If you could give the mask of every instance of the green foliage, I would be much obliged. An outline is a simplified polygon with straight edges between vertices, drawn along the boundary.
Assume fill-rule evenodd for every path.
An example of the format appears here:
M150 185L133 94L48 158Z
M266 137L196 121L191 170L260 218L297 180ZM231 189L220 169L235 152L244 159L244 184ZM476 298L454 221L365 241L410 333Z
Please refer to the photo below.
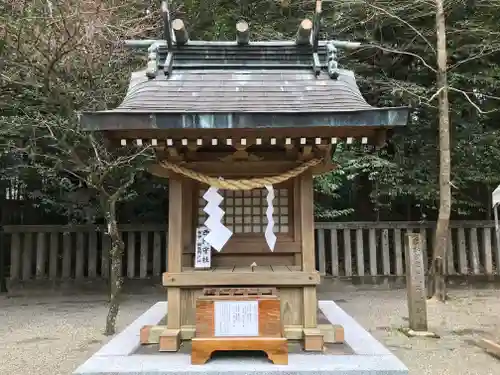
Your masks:
M157 15L145 16L145 7L138 3L110 1L95 2L87 1L68 1L56 3L35 0L30 2L9 3L0 23L4 25L5 56L0 93L0 128L9 133L3 136L6 153L19 162L9 165L10 173L21 177L25 186L25 197L30 199L41 209L57 213L75 222L102 222L106 203L117 192L116 201L128 201L138 196L141 186L135 180L152 156L150 150L119 148L110 152L100 135L84 132L79 129L77 115L79 111L104 109L116 106L123 97L129 74L141 66L142 62L120 47L124 38L146 36Z
M373 46L345 57L345 63L355 69L366 98L374 105L398 105L409 103L414 108L409 128L396 132L385 152L379 155L392 163L380 165L372 162L369 168L373 171L370 179L375 182L372 197L379 208L385 211L387 217L397 217L402 205L411 207L413 219L435 219L438 194L438 173L437 122L435 70L435 15L433 3L414 1L379 0L342 2L340 13L348 14L337 22L336 27L346 39L355 34L357 39ZM469 8L470 2L447 1L447 26L452 134L452 184L454 217L467 216L478 219L488 218L489 198L492 188L500 182L498 127L499 106L498 67L500 44L495 27L500 20L500 2L475 1L475 7Z

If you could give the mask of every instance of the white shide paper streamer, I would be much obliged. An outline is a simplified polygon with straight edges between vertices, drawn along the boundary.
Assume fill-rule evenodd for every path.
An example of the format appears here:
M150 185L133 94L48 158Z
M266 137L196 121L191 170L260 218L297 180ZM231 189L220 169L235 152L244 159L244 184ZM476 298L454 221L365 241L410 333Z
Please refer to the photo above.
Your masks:
M232 236L232 232L222 224L222 219L225 213L219 206L223 202L223 197L218 193L218 189L214 187L210 187L203 196L207 203L203 210L207 215L207 219L204 224L211 232L205 237L205 241L218 251L220 252L223 247Z
M274 223L273 213L274 209L273 205L273 201L275 196L274 193L274 189L272 185L265 185L268 192L267 197L267 208L266 212L267 220L267 226L265 232L265 238L268 245L271 251L273 251L276 243L276 236L273 231L275 222Z

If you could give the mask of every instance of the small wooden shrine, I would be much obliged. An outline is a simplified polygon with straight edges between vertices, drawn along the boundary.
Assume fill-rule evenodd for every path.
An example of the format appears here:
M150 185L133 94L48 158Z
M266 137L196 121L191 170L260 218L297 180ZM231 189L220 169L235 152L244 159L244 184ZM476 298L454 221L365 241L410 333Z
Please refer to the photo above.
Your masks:
M295 41L250 42L249 25L243 20L236 25L236 41L191 41L182 20L176 19L171 22L166 11L164 40L128 41L128 45L149 50L147 68L132 74L128 91L123 101L116 109L82 114L81 121L84 129L101 131L118 147L125 144L152 145L156 149L158 162L150 168L152 173L169 178L168 271L162 276L168 295L167 325L151 341L144 337L143 342L160 341L160 350L177 351L181 341L225 335L217 333L217 306L207 313L199 314L207 298L215 301L224 294L224 300L279 300L279 330L263 331L268 321L259 321L258 335L245 323L238 322L243 336L278 336L286 340L303 340L305 350L322 351L324 332L318 328L316 286L321 282L315 263L313 176L331 171L335 166L332 162L332 153L339 144L377 145L384 142L387 130L407 124L408 108L374 108L365 101L356 83L354 72L338 67L336 49L357 47L356 43L318 40L320 0L313 20L302 20ZM249 306L229 317L250 314ZM266 288L274 291L270 297L258 291ZM204 323L211 324L208 334ZM254 348L246 344L237 347Z

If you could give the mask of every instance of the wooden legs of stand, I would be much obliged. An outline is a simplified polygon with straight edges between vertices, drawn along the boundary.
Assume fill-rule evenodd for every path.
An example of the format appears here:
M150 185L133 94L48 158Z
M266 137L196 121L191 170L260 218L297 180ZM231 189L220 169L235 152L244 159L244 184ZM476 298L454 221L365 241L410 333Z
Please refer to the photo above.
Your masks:
M217 351L236 350L245 350L264 351L272 362L279 365L288 365L288 347L286 338L274 338L257 337L253 338L229 338L225 339L219 338L192 338L192 348L191 363L194 365L200 365L206 363L210 358L213 352Z

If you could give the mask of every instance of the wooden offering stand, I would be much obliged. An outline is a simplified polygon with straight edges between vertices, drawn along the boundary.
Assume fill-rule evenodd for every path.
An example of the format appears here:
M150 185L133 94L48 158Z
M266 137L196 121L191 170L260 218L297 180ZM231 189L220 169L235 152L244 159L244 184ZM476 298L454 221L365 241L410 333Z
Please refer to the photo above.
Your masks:
M288 350L287 339L284 337L280 311L280 300L277 296L276 288L249 289L239 288L212 288L203 290L203 296L198 297L196 304L196 335L192 340L192 350L191 363L197 365L205 364L210 358L213 352L218 351L249 350L265 352L270 360L275 364L288 365Z

